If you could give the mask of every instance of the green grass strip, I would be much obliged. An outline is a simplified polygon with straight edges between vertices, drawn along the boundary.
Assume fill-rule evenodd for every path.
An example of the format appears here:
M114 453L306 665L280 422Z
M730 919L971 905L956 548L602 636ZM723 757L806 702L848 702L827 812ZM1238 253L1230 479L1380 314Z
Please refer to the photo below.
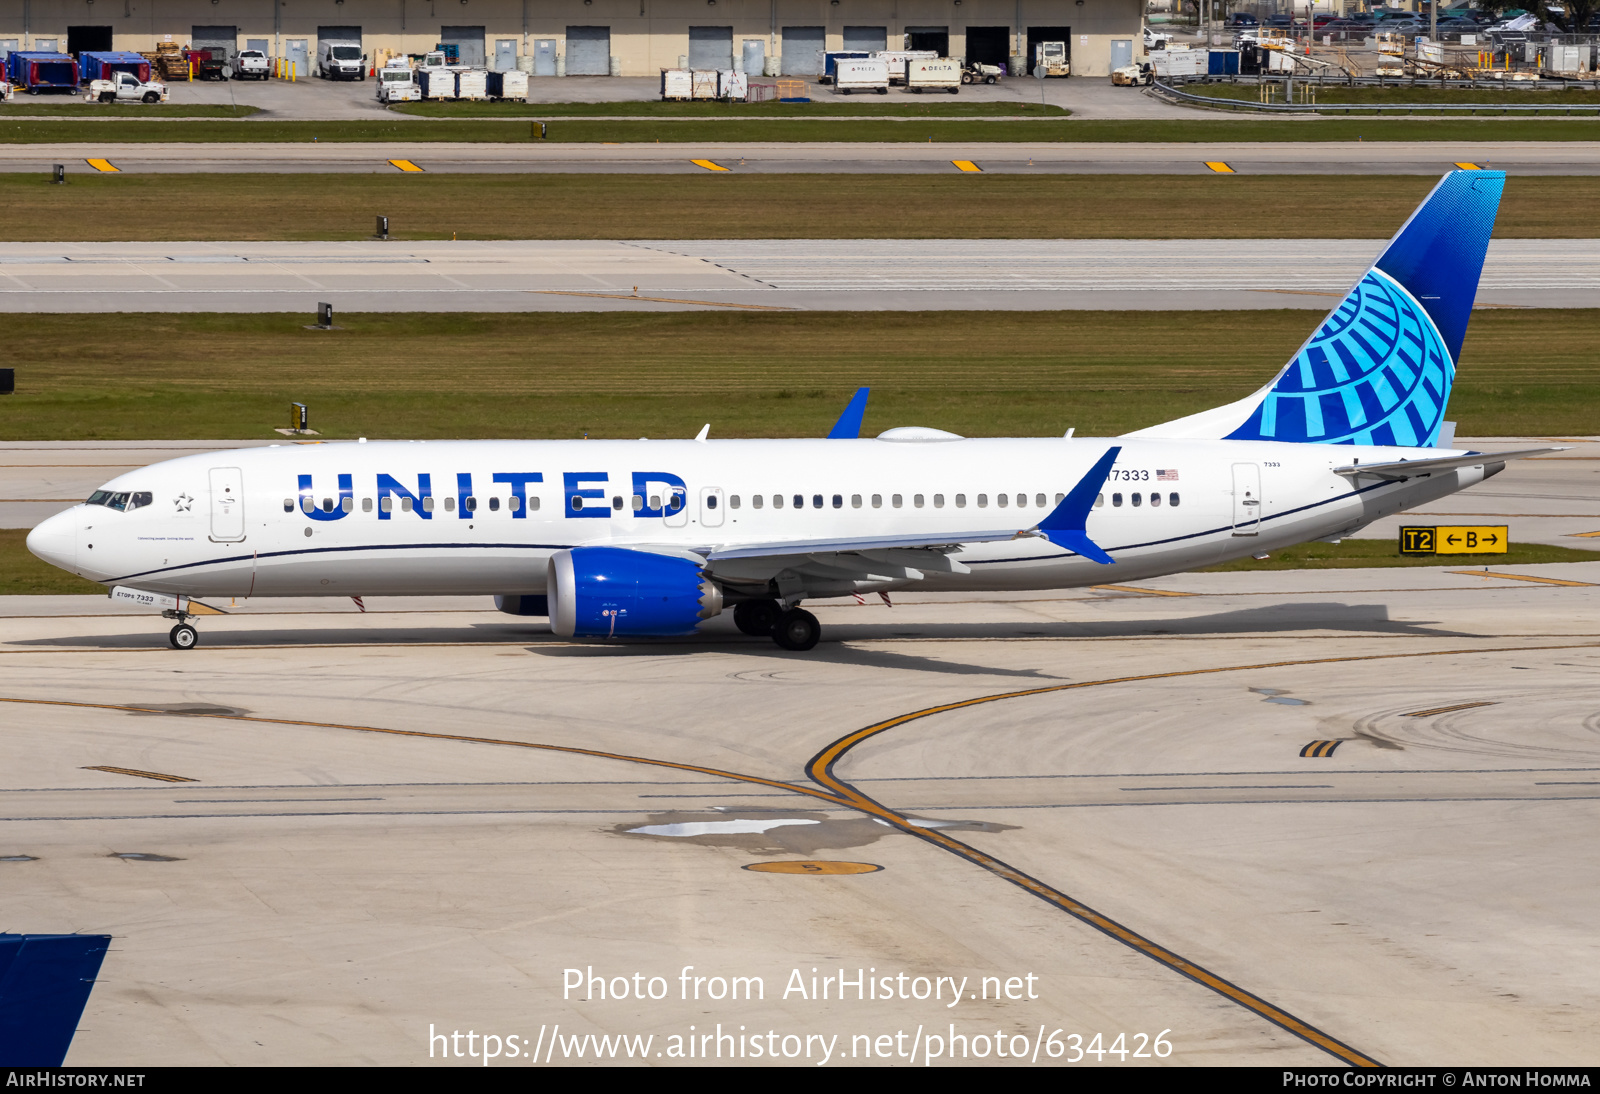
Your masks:
M1471 568L1600 561L1600 553L1534 543L1511 543L1506 554L1439 555L1431 556L1400 555L1396 541L1387 539L1347 539L1337 544L1314 542L1272 551L1266 560L1238 559L1196 572L1227 572L1281 570L1443 566L1457 568ZM1413 514L1407 523L1425 525L1436 522L1425 514ZM1515 531L1515 516L1481 519L1503 521Z

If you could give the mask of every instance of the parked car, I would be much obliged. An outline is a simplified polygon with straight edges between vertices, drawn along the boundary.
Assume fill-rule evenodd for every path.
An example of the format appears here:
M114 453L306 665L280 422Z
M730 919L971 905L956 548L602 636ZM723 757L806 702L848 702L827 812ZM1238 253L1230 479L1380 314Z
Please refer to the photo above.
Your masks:
M264 51L247 49L241 51L236 55L234 65L234 78L264 80L270 75L270 62Z
M1318 28L1317 33L1321 36L1331 36L1337 39L1344 38L1360 40L1374 33L1372 24L1361 22L1347 18L1334 20Z
M1237 28L1256 27L1260 25L1259 19L1254 15L1249 13L1235 12L1228 16L1223 26L1230 28Z

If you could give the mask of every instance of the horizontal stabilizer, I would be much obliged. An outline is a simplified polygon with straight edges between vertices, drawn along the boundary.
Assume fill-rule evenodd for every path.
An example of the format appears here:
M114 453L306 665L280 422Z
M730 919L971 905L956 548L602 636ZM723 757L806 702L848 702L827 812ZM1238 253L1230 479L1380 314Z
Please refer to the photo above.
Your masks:
M1333 468L1336 474L1350 477L1369 475L1392 480L1403 480L1419 476L1466 467L1500 464L1515 459L1535 457L1569 449L1565 447L1549 447L1493 453L1471 452L1465 454L1366 464L1355 464Z
M60 1067L69 1048L112 937L105 935L40 935L0 934L0 1067Z

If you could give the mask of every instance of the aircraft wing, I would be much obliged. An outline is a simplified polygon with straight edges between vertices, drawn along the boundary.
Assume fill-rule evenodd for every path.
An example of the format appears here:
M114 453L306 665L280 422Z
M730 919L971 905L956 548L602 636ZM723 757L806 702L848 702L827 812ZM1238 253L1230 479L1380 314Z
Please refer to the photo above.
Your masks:
M878 551L896 549L916 549L955 548L962 544L1011 540L1026 534L1023 529L1011 528L1002 530L951 531L933 534L787 541L711 548L706 556L709 562L787 555Z
M1568 447L1546 447L1493 453L1477 452L1460 455L1435 457L1367 464L1355 464L1333 468L1334 473L1348 477L1367 475L1393 480L1403 480L1422 475L1468 467L1473 467L1568 450Z

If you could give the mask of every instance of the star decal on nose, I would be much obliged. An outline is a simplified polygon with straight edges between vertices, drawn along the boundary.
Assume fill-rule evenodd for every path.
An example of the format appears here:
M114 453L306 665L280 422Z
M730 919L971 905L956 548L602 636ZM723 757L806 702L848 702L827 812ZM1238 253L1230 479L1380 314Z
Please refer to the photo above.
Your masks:
M185 492L181 494L174 499L176 512L186 512L191 511L191 506L194 499Z

